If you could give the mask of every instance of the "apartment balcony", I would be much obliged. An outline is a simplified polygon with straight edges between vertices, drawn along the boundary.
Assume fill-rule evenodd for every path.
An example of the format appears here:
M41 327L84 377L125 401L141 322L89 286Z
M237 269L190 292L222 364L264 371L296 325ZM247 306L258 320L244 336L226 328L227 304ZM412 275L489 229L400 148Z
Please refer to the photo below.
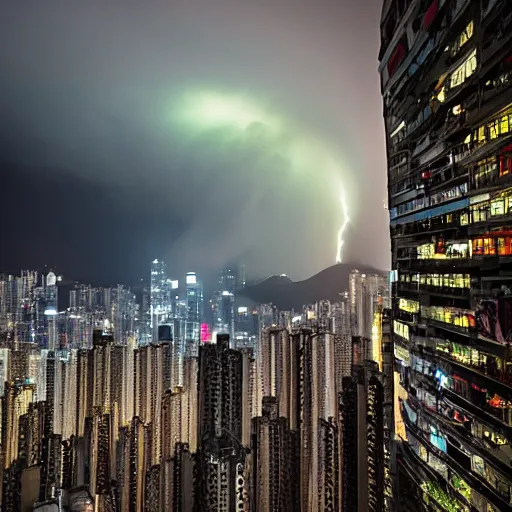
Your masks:
M481 193L490 192L501 189L504 189L512 186L512 173L501 177L497 169L495 172L482 176L472 176L470 180L469 189ZM512 142L512 137L507 141Z
M506 55L509 50L511 41L512 41L512 33L510 29L512 25L512 12L508 8L508 2L504 2L503 10L500 17L499 24L501 26L501 30L494 30L494 37L487 41L481 53L481 61L484 66L491 60L504 51ZM496 23L494 19L486 20L486 25L492 23Z
M500 382L490 378L480 372L474 370L449 357L444 357L420 346L412 347L411 351L421 358L432 363L453 379L461 379L506 399L503 395L507 394L510 396L511 389L509 385L505 385ZM457 391L445 386L442 390L441 395L469 414L479 418L505 437L512 444L512 426L502 410L486 403L482 404L475 404L473 400ZM438 395L438 383L433 375L427 375L413 370L415 379L421 386L434 396ZM505 411L509 416L509 411Z
M410 396L408 401L413 401L421 414L445 434L449 435L456 439L460 444L464 446L466 451L476 453L484 459L490 462L493 469L510 480L512 480L512 468L511 464L512 454L512 449L509 444L502 445L500 450L488 443L482 438L476 438L465 427L463 423L456 423L450 417L446 415L446 411L454 409L463 412L463 409L458 407L452 402L442 397L440 401L433 407L428 406L419 400ZM493 427L483 422L479 423L487 428L493 429Z
M447 481L437 473L426 461L419 457L407 442L401 442L397 454L397 461L401 470L406 476L409 482L414 483L414 487L400 493L400 510L419 512L424 510L429 512L443 510L436 506L425 503L423 493L422 486L426 481L433 482L443 490L447 490Z
M491 487L487 481L483 477L472 471L468 471L465 467L461 466L455 459L439 449L427 440L423 431L421 430L407 418L404 418L408 432L414 437L417 443L424 446L427 451L434 454L436 458L443 462L448 468L464 479L471 488L476 490L481 495L501 511L512 511L512 507L510 504L510 496L506 496L498 494L497 490ZM461 495L457 494L457 499L462 502L467 501Z
M448 389L443 389L443 396L462 410L466 411L467 413L480 419L506 438L510 444L512 441L512 428L498 417L497 417L495 412L489 406L482 408L476 405L471 401L452 390Z
M491 369L489 365L483 365L465 364L455 357L445 352L437 351L437 354L432 354L436 359L452 365L459 375L470 382L475 382L480 386L508 400L512 400L512 374L496 369Z
M411 222L404 224L400 224L392 228L392 238L399 238L412 237L419 238L418 235L430 235L438 233L456 233L458 237L464 237L466 230L466 226L461 226L459 217L455 214L452 222L446 222L443 216L431 218L424 221Z
M417 282L407 282L399 281L397 284L397 289L399 293L404 291L407 292L413 292L416 294L423 294L434 295L448 298L459 299L465 299L469 300L470 296L470 288L458 288L443 286L424 285Z
M438 321L431 319L426 320L430 338L437 338L441 340L449 340L455 343L471 347L486 354L499 358L505 361L512 355L512 348L510 342L499 342L491 339L477 332L477 328L473 328L469 329ZM425 347L433 345L425 340L429 339L419 336L415 336L414 340L417 345Z
M495 230L501 226L507 226L512 225L512 209L509 212L503 215L493 215L495 216L488 215L485 221L476 222L468 225L468 237L477 237L480 235L482 236L486 234L492 237L492 231Z
M464 271L472 272L470 271L482 267L482 261L475 258L457 258L435 259L415 259L411 257L404 257L400 258L397 258L398 268L400 270L404 270L437 273L451 273L449 272L461 273ZM494 268L495 265L486 264L486 268Z

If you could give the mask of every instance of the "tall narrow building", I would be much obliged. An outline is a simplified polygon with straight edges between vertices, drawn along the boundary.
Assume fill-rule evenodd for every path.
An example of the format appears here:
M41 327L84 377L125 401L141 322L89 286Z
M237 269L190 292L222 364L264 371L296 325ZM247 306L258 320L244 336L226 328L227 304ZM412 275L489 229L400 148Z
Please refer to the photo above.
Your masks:
M353 377L344 377L340 403L341 431L338 439L342 452L342 489L340 490L343 512L383 512L385 508L385 474L384 413L384 391L382 381L383 376L373 361L367 361L362 365L355 367ZM329 471L334 472L337 466L333 466Z
M186 309L185 352L190 355L197 356L200 340L200 327L203 317L203 286L195 272L189 272L186 276L185 281L186 287L185 291Z
M380 68L387 146L388 176L388 203L392 244L393 288L392 327L397 376L395 380L396 432L396 501L399 510L429 509L495 511L512 509L512 373L510 347L512 340L512 294L510 285L512 246L512 15L510 0L386 0L382 10Z
M291 512L297 512L301 511L299 497L299 483L300 467L297 455L298 451L298 436L296 431L291 431L287 419L279 416L278 400L274 397L263 397L262 416L254 418L252 422L253 434L252 454L253 464L252 492L254 509L263 512L271 512L277 510L285 510Z
M198 427L198 459L195 508L198 512L205 512L211 510L230 512L243 509L245 501L244 493L246 474L245 468L246 458L246 450L241 441L242 437L243 367L242 353L229 348L229 335L218 335L216 344L205 343L200 347L199 362L199 391L198 404L199 408Z

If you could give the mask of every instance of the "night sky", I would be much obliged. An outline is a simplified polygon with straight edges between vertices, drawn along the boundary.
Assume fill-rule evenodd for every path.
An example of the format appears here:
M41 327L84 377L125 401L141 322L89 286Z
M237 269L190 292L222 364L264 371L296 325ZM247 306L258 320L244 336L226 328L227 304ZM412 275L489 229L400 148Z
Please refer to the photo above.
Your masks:
M100 284L119 283L133 284L148 273L148 262L157 256L166 259L175 277L188 270L210 273L230 261L245 259L250 275L285 273L296 279L307 277L334 263L337 231L343 219L339 198L344 193L349 209L350 222L345 235L343 259L383 268L389 267L388 217L383 205L386 197L385 148L377 63L381 0L262 0L254 2L236 0L102 1L76 2L44 0L40 2L6 2L0 19L1 113L0 155L2 195L0 202L0 272L49 265L73 279Z

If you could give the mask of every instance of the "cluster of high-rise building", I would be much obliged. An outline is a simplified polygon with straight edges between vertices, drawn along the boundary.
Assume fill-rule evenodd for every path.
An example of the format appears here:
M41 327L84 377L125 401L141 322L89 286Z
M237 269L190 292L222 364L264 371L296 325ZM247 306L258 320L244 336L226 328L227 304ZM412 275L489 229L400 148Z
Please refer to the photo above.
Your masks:
M396 493L400 510L449 510L482 512L512 510L512 333L511 257L512 253L512 8L510 0L385 0L382 15L380 65L387 143L390 230L392 239L393 299L392 317L396 392L395 427Z
M3 342L18 344L34 344L38 347L53 350L61 348L87 348L92 346L93 328L107 324L111 325L117 340L122 343L127 343L129 339L137 336L139 316L139 306L133 293L121 285L110 288L98 288L75 284L69 292L68 307L59 309L59 288L69 288L69 286L59 286L62 279L53 272L41 273L34 271L22 271L21 276L4 275L0 276L0 338Z
M231 300L219 305L212 301L211 339L201 339L203 290L196 274L187 273L183 289L167 277L164 264L153 261L146 310L143 306L133 335L123 338L124 330L116 327L115 317L103 317L93 326L90 343L70 344L19 340L10 332L20 319L14 318L0 348L3 390L1 396L1 511L201 511L320 511L385 510L393 498L386 482L391 470L390 443L393 433L393 400L385 392L392 384L388 279L352 272L349 290L341 295L339 303L320 302L296 312L280 311L270 305L257 306L254 311L237 310ZM72 290L69 311L78 316L95 307L104 314L105 292L79 286ZM218 288L234 296L237 289L236 278L223 272ZM50 275L45 284L58 288L58 280ZM56 319L59 315L57 306L45 305ZM47 292L49 305L58 290Z

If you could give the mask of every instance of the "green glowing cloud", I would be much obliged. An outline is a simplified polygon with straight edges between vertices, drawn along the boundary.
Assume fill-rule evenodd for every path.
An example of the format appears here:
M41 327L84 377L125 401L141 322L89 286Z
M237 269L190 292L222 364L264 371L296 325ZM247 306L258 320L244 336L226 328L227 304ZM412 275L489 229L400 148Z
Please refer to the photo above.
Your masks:
M187 94L183 97L181 108L178 112L182 120L193 125L202 126L203 128L224 127L233 127L244 130L253 124L262 124L267 126L268 128L275 129L279 124L278 120L269 115L254 103L244 96L231 96L215 92L203 91Z
M312 195L317 194L316 202L312 201L309 207L313 210L319 202L328 202L331 206L329 210L332 218L325 223L332 228L332 246L325 248L332 253L332 262L339 262L342 258L343 235L347 224L354 211L352 180L346 164L335 147L287 116L280 115L260 102L248 96L205 90L193 90L186 93L172 103L170 120L178 131L187 137L192 138L207 134L213 134L212 139L218 142L218 146L225 147L228 140L230 151L241 145L252 150L255 159L247 165L271 185L275 171L285 175L290 181L290 189L299 182ZM277 169L270 159L279 159L281 163ZM340 204L340 196L344 199Z

